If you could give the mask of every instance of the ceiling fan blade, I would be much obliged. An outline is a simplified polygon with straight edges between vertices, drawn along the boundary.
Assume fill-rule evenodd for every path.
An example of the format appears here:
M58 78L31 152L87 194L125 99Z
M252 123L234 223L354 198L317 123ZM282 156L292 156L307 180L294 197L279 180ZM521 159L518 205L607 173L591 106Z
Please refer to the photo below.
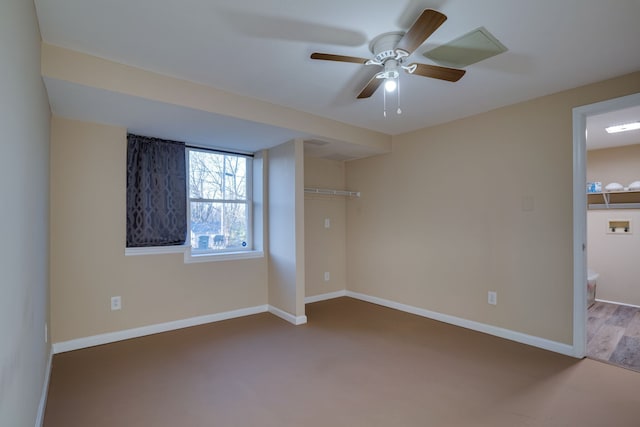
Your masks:
M325 60L343 62L347 62L365 64L368 60L368 59L357 57L338 55L333 54L319 53L316 52L311 54L310 58L318 60Z
M466 70L445 67L425 64L416 63L408 66L413 68L414 64L416 67L412 74L453 82L459 81L466 72Z
M437 11L430 9L426 9L414 23L399 42L395 49L402 49L410 54L416 49L434 32L446 21L447 16Z
M381 78L377 78L377 74L371 78L371 79L357 97L359 99L371 97L382 83L385 80Z

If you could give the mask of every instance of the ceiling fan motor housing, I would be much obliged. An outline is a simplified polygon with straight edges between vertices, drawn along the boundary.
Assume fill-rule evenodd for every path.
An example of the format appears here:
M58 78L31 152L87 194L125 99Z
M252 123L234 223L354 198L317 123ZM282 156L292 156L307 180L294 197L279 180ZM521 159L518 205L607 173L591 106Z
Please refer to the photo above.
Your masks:
M382 34L372 40L369 46L370 50L375 56L375 60L383 64L390 59L397 59L398 55L395 49L399 41L401 40L405 33L403 32L391 32Z
M397 79L399 76L398 68L399 64L397 60L393 59L388 59L384 64L384 72L378 73L377 78L393 79Z

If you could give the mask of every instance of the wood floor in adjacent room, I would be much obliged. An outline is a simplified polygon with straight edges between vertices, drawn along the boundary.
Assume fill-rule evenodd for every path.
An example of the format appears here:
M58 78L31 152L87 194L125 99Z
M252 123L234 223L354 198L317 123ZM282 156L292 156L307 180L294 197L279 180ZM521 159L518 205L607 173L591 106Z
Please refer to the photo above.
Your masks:
M597 301L588 309L587 334L587 356L591 358L640 372L640 308Z
M55 355L44 422L45 427L152 426L156 427L343 426L480 426L503 427L580 426L640 426L640 373L587 359L579 360L345 297L307 305L308 324L297 327L266 313Z

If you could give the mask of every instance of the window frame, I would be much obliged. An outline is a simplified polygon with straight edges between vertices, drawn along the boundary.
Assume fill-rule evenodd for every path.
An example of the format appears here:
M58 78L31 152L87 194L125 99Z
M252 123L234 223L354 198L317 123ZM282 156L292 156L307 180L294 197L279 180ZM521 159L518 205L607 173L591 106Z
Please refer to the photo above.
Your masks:
M185 262L200 262L212 260L217 260L258 257L263 255L255 253L254 242L254 212L253 189L253 156L249 154L239 153L187 145L185 151L187 172L186 176L187 194L186 202L187 206L187 231L188 235L185 244L187 250L185 253ZM200 203L241 204L245 204L246 232L246 247L241 248L209 249L205 250L194 248L191 241L191 202ZM241 157L245 159L246 163L245 168L245 199L213 199L191 198L191 172L190 155L193 151L215 154L225 156Z

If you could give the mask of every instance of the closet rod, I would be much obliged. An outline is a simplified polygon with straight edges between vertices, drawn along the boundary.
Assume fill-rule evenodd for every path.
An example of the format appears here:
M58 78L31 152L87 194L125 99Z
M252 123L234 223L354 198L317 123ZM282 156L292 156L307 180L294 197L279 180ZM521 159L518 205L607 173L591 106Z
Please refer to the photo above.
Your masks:
M304 191L305 193L309 193L327 195L345 196L356 197L360 197L360 192L349 191L339 190L326 189L316 188L305 188Z

